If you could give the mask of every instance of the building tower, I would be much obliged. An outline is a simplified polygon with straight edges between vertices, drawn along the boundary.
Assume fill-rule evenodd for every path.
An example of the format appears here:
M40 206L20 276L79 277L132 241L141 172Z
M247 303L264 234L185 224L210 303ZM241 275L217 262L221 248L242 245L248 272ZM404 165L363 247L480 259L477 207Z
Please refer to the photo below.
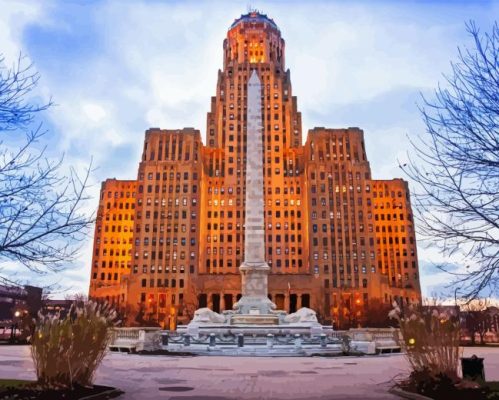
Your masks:
M301 137L301 116L297 109L297 100L292 94L290 74L285 65L285 44L280 32L273 20L256 11L242 16L232 24L224 41L224 55L223 70L219 71L216 96L212 98L211 109L207 117L207 145L204 152L204 176L203 205L207 208L202 212L200 246L200 272L210 274L227 274L224 285L228 293L222 293L228 301L241 291L237 267L243 262L244 240L245 163L247 156L247 89L251 71L257 71L262 87L261 99L263 132L263 169L265 201L265 259L271 268L270 293L278 282L273 276L280 274L305 274L309 273L308 264L307 233L304 206L304 188ZM208 297L208 304L218 310L218 295L214 301ZM288 282L281 279L280 285L285 292ZM280 295L278 301L281 308L285 307L284 300Z
M131 306L139 310L139 315L146 320L159 321L164 327L171 316L183 316L183 308L186 292L190 292L190 282L197 281L195 277L198 263L199 201L201 169L200 150L202 145L199 131L192 128L185 128L181 130L163 130L152 128L146 132L141 162L139 166L137 178L136 210L131 262L132 268L128 286L128 301Z
M90 292L91 297L120 299L130 306L140 309L139 318L150 319L165 325L167 320L189 322L195 309L208 307L217 312L231 309L242 295L239 267L245 258L245 206L248 194L246 168L251 149L248 115L249 84L252 74L259 79L259 108L262 174L264 194L264 246L258 251L268 266L268 294L277 309L292 313L304 306L317 311L323 322L356 325L368 312L372 299L379 299L386 304L396 300L402 303L417 302L421 299L414 228L407 183L400 179L381 181L373 180L364 141L364 132L358 128L335 129L315 128L310 130L303 145L301 115L292 92L290 72L285 63L285 43L275 22L264 14L253 11L234 20L223 43L223 67L218 73L216 92L207 115L206 144L202 144L200 132L192 128L177 130L149 129L146 133L143 154L136 180L128 184L137 186L132 208L133 229L129 229L131 219L120 220L120 202L111 203L111 208L118 206L114 229L121 229L120 243L126 240L125 258L120 258L123 250L104 253L104 245L115 244L100 231L106 222L99 218L96 230ZM109 204L102 195L99 212L103 212ZM120 266L117 278L107 265ZM120 269L123 263L131 268Z

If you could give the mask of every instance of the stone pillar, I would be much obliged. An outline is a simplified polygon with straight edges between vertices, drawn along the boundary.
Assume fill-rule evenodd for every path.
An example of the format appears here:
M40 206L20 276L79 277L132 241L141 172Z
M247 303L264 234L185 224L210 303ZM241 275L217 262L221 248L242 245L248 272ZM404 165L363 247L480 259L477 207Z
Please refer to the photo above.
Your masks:
M290 308L290 298L288 293L287 293L283 296L285 296L284 303L284 310L287 312L289 312Z
M268 298L268 274L270 269L265 260L264 196L263 173L263 126L261 104L262 86L256 70L253 70L248 82L247 99L247 138L246 171L245 223L245 238L244 261L239 268L242 281L242 297L238 304L239 313L246 314L268 314L276 307Z
M223 291L221 294L220 292L220 311L221 311L225 310L225 299Z
M301 307L302 309L302 298L303 294L299 294L298 296L297 294L297 303L296 307L298 311Z
M213 293L209 292L207 294L207 307L212 310L213 310L213 303L212 294Z
M256 266L264 265L269 269L265 261L264 199L263 172L263 143L262 139L263 131L261 105L261 98L262 92L260 80L256 71L253 71L248 82L247 113L247 145L246 178L245 231L245 248L244 261L243 265L247 263ZM262 295L267 295L267 289Z

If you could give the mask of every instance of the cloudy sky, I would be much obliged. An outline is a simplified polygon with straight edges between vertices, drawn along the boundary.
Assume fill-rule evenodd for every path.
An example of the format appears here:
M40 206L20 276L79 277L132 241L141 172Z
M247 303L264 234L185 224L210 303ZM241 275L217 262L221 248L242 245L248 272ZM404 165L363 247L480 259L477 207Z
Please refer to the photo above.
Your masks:
M73 1L45 1L0 0L0 50L9 66L21 52L33 61L41 76L37 96L42 100L51 97L57 105L46 113L44 124L51 131L47 138L50 152L54 157L64 152L66 163L82 170L92 157L97 168L92 176L94 200L87 205L91 211L97 207L100 181L111 176L120 179L135 178L144 132L148 127L175 128L190 126L200 129L204 135L210 98L215 92L217 71L222 65L222 43L230 23L248 8L248 1ZM417 108L421 93L430 94L450 69L450 60L456 59L457 46L471 45L464 23L472 18L482 30L490 30L494 16L499 15L499 1L251 1L251 6L268 14L278 25L286 42L286 60L303 117L303 132L317 125L334 128L356 126L364 128L373 177L382 179L402 176L397 160L405 160L410 139L425 133ZM65 273L43 278L45 282L57 282L73 292L87 292L92 242L90 237L78 262L69 266ZM442 259L435 251L419 244L419 253L424 295L440 292L449 277L431 266Z

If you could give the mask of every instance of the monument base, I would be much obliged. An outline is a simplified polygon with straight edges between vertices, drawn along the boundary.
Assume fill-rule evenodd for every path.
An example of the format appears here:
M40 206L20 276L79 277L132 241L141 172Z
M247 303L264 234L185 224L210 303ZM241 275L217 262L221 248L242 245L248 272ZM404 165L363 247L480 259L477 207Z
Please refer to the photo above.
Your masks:
M288 314L284 311L273 311L269 313L259 314L256 309L251 313L241 313L238 311L226 311L222 314L218 314L207 308L203 308L196 311L194 318L187 326L177 326L177 332L195 337L204 336L211 334L224 335L237 335L239 334L257 336L264 336L270 334L282 336L283 335L294 335L298 334L309 337L316 337L322 334L331 334L333 330L331 326L323 326L318 322L315 311L308 308L301 308L296 313ZM265 299L270 302L266 297Z
M248 325L278 325L279 319L277 315L269 314L258 315L244 314L238 315L240 314L234 314L230 319L230 325L239 325L243 324Z
M202 337L207 337L211 334L226 336L237 335L242 334L246 337L259 338L265 337L269 334L280 337L299 335L310 338L319 337L323 334L332 335L333 331L332 326L325 326L318 323L295 323L279 325L280 324L267 324L263 323L257 324L252 321L248 321L251 323L224 324L205 324L191 323L187 325L179 325L176 330L178 334L187 334L193 338Z
M273 314L276 309L276 305L269 299L265 296L259 296L243 295L239 301L234 304L234 310L237 314L248 315L266 315Z

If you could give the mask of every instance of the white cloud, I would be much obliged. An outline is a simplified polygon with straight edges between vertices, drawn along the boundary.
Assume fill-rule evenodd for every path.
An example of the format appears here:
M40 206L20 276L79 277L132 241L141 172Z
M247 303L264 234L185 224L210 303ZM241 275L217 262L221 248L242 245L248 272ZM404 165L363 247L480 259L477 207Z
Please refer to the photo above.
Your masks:
M29 24L43 19L42 8L40 3L26 2L11 0L4 0L1 5L0 20L0 36L2 45L0 50L9 65L18 57L22 48L22 36L24 28Z
M84 103L81 107L83 111L86 115L88 119L95 123L99 123L100 122L105 118L107 114L105 110L101 105L93 103Z

